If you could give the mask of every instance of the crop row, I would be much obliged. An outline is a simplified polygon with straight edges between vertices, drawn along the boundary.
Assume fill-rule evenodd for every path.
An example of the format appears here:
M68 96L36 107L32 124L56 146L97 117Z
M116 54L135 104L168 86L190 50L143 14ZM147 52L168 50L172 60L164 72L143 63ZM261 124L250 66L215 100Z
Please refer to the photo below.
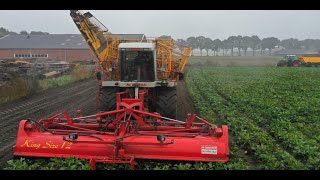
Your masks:
M256 77L261 72L256 72L255 76L240 77L245 73L240 71L236 72L229 71L223 74L219 68L215 69L194 69L188 73L187 81L190 92L196 104L197 98L200 103L205 104L196 96L202 95L212 106L200 107L203 109L208 109L212 108L212 111L216 111L224 122L229 125L230 131L242 147L247 146L253 153L261 169L304 169L302 168L318 169L319 158L316 142L305 137L300 131L296 130L294 125L288 126L288 122L276 120L269 122L260 114L271 114L264 109L253 109L257 104L250 103L249 98L244 104L241 100L241 94L250 94L252 98L256 98L254 88L249 89L239 88L241 85L245 86L249 84L241 84L242 79L250 79L252 84L260 84L259 80L263 79L264 76ZM278 145L279 140L276 138L284 138L283 143ZM280 128L289 127L290 131ZM299 142L306 146L299 147ZM304 158L303 165L299 160ZM287 152L287 148L295 150ZM290 133L296 132L295 135Z
M271 76L270 73L264 82L269 78L273 80L266 83L255 83L256 87L247 88L247 84L258 81L252 81L249 77L237 75L238 80L237 82L233 81L234 77L222 76L220 77L212 71L207 71L211 73L204 71L200 71L203 73L199 76L207 76L206 80L210 81L213 89L214 89L221 95L235 106L235 108L246 114L247 117L254 120L255 124L267 131L285 149L303 162L309 169L319 169L320 159L320 147L316 137L320 137L318 132L310 126L319 126L319 121L312 124L309 123L299 122L300 127L304 125L313 130L309 132L302 128L298 128L296 125L296 121L292 122L292 115L295 111L290 108L290 112L278 105L273 104L270 100L272 96L269 92L272 92L273 87L278 87L279 81ZM293 83L298 83L303 80L305 85L309 79L306 78L299 81L288 81L284 82L280 80L280 84L287 83L289 87ZM310 98L310 102L320 103L316 93L315 97ZM257 89L263 89L267 92L261 97L260 93L256 93ZM282 102L292 102L292 99L282 98ZM286 90L280 91L289 94L293 91ZM224 84L226 84L234 88L225 88ZM309 109L312 111L320 107L314 107ZM303 96L303 94L296 94L297 97ZM299 107L305 104L303 101L299 101L302 102ZM315 84L311 84L311 88L314 88ZM298 100L293 104L299 104ZM317 133L314 139L313 133ZM257 72L256 76L261 72ZM313 114L316 112L312 112L309 114ZM275 72L274 73L279 74L279 72ZM258 86L262 84L265 86ZM308 89L305 86L304 89Z

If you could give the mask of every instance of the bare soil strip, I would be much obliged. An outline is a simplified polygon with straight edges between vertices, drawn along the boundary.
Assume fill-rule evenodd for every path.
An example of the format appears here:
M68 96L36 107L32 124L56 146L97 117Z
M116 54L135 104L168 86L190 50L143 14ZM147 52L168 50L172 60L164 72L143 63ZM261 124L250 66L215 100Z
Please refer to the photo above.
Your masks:
M97 81L94 79L90 79L88 80L80 81L70 84L66 86L48 90L44 92L37 94L31 96L14 102L1 105L0 112L0 125L1 129L0 142L0 169L2 169L6 162L12 158L12 147L15 143L19 122L23 119L30 118L33 120L37 121L42 118L50 116L54 114L59 113L65 110L73 116L76 110L81 109L84 115L91 114L95 114L95 101L97 86Z

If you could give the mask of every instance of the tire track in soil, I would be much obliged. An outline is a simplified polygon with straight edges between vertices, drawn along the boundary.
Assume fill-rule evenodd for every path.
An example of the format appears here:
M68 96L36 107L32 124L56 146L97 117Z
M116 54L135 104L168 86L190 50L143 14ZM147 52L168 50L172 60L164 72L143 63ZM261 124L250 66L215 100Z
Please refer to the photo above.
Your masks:
M24 114L29 111L30 111L30 108L25 106L35 104L37 104L31 108L36 109L39 107L37 106L42 106L44 103L49 104L50 104L52 100L56 100L58 98L65 98L62 96L66 96L73 93L75 89L81 89L82 87L86 87L87 85L90 81L86 81L84 84L82 81L81 85L79 82L79 86L73 86L67 89L63 89L59 91L51 92L46 92L42 95L42 93L38 96L45 96L39 98L31 99L27 102L23 103L22 101L22 105L19 106L19 105L15 103L16 107L15 106L7 107L7 109L1 112L0 113L2 113L2 115L0 119L0 126L2 125L1 123L3 123L3 119L8 119L8 118L13 116L17 116L17 114ZM15 113L9 113L13 111L15 111ZM5 109L6 107L2 108L0 109ZM26 107L24 109L20 109L24 107ZM65 93L67 92L68 94ZM6 115L3 114L8 114Z
M61 93L67 90L71 90L72 88L76 88L78 87L73 85L75 84L69 84L64 86L46 90L43 92L39 92L39 93L28 96L12 102L1 104L0 115L6 114L12 111L12 109L22 109L20 108L25 107L29 104L32 104L38 101L40 101L51 95L51 94L56 95L57 91L59 93ZM83 85L85 83L90 83L86 80L81 80L76 83L80 83Z
M1 170L8 160L12 159L13 155L12 154L13 152L12 147L15 143L17 133L18 125L21 120L25 118L31 118L37 121L44 117L48 117L61 112L65 110L72 116L74 116L76 110L81 109L83 114L84 115L95 114L95 102L97 85L97 81L94 79L90 79L88 80L84 80L73 83L66 86L48 90L38 94L33 95L28 98L25 98L20 101L16 101L11 104L7 103L1 107L0 122L1 131L0 140L0 168ZM27 107L33 105L32 109Z
M35 120L34 118L39 116L38 112L41 112L46 109L51 107L54 104L61 104L65 102L67 98L68 99L78 96L89 90L90 90L94 87L83 90L74 94L68 94L70 93L61 96L56 99L48 99L48 100L33 107L29 109L27 109L23 112L20 112L16 114L11 114L10 116L3 118L0 119L0 127L2 128L2 132L5 132L11 125L12 127L12 122L16 122L19 118L20 120L22 119L29 118ZM43 115L46 116L48 115Z

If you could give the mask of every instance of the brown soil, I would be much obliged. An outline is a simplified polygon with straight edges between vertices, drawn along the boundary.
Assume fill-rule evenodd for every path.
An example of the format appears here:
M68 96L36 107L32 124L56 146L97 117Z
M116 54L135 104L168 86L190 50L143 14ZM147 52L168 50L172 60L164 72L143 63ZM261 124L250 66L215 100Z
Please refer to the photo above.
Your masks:
M76 82L63 87L48 90L42 93L36 94L32 96L10 103L2 104L0 110L0 125L1 129L0 142L0 168L1 170L8 160L12 159L13 155L12 156L13 151L12 148L15 143L16 139L17 131L19 122L23 119L29 118L36 121L40 120L41 118L48 117L66 110L71 116L75 115L76 110L81 109L84 115L95 114L95 101L97 85L97 81L93 79Z

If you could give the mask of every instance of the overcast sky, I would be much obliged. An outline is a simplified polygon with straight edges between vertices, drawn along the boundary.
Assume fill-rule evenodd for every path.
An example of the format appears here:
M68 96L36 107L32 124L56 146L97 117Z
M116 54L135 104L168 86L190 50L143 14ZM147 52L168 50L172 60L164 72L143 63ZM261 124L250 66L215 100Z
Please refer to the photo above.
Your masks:
M90 12L106 26L111 32L116 34L127 33L143 33L149 36L171 35L174 39L201 35L206 37L224 39L231 35L257 35L261 38L273 36L279 38L280 40L288 38L297 38L301 40L307 38L320 39L320 10L310 11L298 11L294 10L286 11L275 10L271 11L235 10L218 10L214 11L194 10L138 10L123 11L121 10L91 10ZM0 10L0 26L16 32L23 30L32 31L44 31L53 34L80 34L69 14L69 11L64 10L52 11L54 10L44 11L37 10L35 11L30 10L18 11L9 10L9 11Z

